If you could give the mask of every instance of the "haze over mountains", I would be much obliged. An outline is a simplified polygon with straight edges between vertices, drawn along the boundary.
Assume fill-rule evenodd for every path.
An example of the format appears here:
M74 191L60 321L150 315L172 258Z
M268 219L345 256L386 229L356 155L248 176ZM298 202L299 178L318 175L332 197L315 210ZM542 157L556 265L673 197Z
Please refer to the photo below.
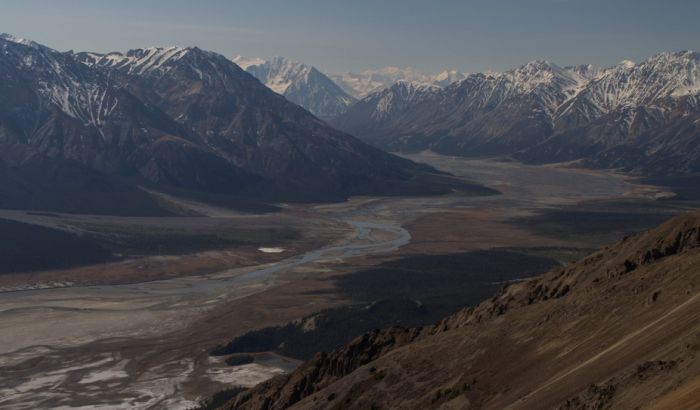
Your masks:
M260 80L275 92L300 105L321 118L328 119L341 115L361 98L389 87L399 81L406 81L419 84L429 84L443 87L465 78L467 75L452 69L433 75L409 68L387 67L376 70L366 70L360 73L324 74L313 66L281 57L275 57L268 61L258 58L249 58L238 56L232 60Z
M390 87L397 82L404 81L421 84L430 84L443 87L460 80L464 79L468 75L455 70L446 70L436 74L429 74L410 68L387 67L375 70L366 70L359 73L348 72L341 74L333 74L329 77L347 92L357 98L363 98L374 92L379 92L384 89Z
M662 53L637 64L627 61L606 69L583 66L563 68L545 61L533 61L513 70L501 73L473 74L442 89L401 83L367 96L344 114L332 121L333 125L386 150L415 151L430 149L442 154L472 156L491 155L512 155L525 161L541 163L581 160L590 165L651 173L689 173L700 171L700 150L697 137L699 133L700 54L689 51L674 53Z
M0 121L0 167L4 183L2 205L6 207L42 207L47 209L105 211L110 195L132 197L132 202L154 202L136 186L149 185L163 188L278 200L318 200L339 199L357 193L441 190L439 185L416 182L430 169L380 151L328 126L303 109L270 90L227 58L198 48L147 48L103 55L92 53L62 53L28 40L2 34L0 38L3 103ZM93 184L102 192L100 205L84 198Z

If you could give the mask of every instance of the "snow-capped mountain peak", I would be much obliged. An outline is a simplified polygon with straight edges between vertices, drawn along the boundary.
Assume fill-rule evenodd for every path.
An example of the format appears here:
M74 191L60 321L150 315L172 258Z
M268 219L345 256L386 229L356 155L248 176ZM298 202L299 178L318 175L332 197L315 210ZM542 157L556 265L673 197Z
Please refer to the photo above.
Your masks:
M515 70L504 74L510 76L521 92L530 92L541 86L555 85L565 91L569 91L574 89L585 83L586 79L574 71L569 70L562 68L555 64L542 60L536 60L528 63Z
M328 118L338 115L346 110L355 100L324 74L314 67L301 62L277 56L268 61L256 58L247 58L239 56L232 60L266 85L270 89L307 109L318 116Z
M266 71L266 85L279 94L283 95L295 81L308 82L313 68L300 62L291 60L280 56L275 56L270 60L262 70Z

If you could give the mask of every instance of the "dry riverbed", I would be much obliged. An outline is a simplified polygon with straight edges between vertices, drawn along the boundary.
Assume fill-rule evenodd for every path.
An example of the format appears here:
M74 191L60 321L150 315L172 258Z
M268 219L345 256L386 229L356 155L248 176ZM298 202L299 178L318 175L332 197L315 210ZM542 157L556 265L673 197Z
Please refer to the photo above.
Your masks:
M350 302L335 293L332 277L401 256L425 253L434 254L508 246L588 246L593 240L554 237L519 224L519 219L588 201L630 200L649 201L665 194L661 189L637 184L621 175L568 168L526 166L518 163L441 157L426 153L411 157L502 191L501 195L481 197L455 196L412 198L355 198L345 203L286 207L283 216L317 224L296 244L271 244L240 251L246 262L238 265L221 256L222 265L232 263L234 267L191 270L197 275L187 276L188 265L177 259L147 282L104 284L0 293L0 407L10 409L63 408L185 408L201 397L232 385L251 385L297 365L282 358L266 358L249 365L231 367L209 357L209 349L247 331L286 322L332 306ZM113 277L121 275L113 264L83 269L104 270ZM284 252L260 251L283 247ZM177 274L168 278L166 271L177 270ZM225 250L235 257L237 250Z

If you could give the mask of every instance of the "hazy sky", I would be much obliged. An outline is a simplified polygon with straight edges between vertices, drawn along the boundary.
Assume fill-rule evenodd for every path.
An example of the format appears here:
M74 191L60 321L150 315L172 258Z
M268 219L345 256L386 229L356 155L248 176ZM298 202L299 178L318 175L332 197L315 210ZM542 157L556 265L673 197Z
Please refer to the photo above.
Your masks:
M232 57L238 55L268 57L280 55L307 62L329 72L354 71L391 65L431 71L453 68L471 72L508 69L534 59L545 59L563 65L589 63L607 66L625 59L640 60L660 51L700 50L700 0L355 0L206 0L192 1L170 0L3 0L0 6L0 31L28 38L61 50L112 51L154 45L195 45Z

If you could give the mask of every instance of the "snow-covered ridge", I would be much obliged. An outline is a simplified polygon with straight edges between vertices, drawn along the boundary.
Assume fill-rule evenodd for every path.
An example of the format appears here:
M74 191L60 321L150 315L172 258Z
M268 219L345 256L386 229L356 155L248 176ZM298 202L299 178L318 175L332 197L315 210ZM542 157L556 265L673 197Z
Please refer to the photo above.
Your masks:
M532 61L517 69L501 75L509 76L519 91L524 93L531 92L544 85L555 85L566 91L576 89L586 82L586 79L582 77L573 71L564 69L547 61Z
M84 53L84 57L83 63L90 66L97 65L120 69L126 69L129 74L143 74L154 71L168 69L167 65L184 57L192 49L174 46L172 47L153 47L131 50L124 54L117 52L113 52L108 54Z
M6 41L2 46L4 51L3 56L13 62L21 70L33 73L32 79L36 82L35 86L42 99L41 103L45 107L55 106L69 116L79 120L86 125L94 126L99 128L112 113L118 105L118 101L115 95L116 88L108 82L80 64L73 61L69 53L61 53L34 42L3 34L0 39Z
M469 74L445 87L442 93L446 100L456 89L468 93L471 106L493 106L509 99L524 97L532 98L541 105L540 109L555 121L573 114L580 121L588 121L622 107L631 108L665 98L676 98L700 94L700 54L690 51L674 53L661 53L640 63L635 63L627 60L608 68L600 68L590 65L562 67L547 61L535 60L508 71ZM411 76L420 79L408 82L415 84L436 84L435 79L449 77L445 72L435 77L423 76L410 69L404 70L393 67L365 72L365 76L347 74L342 78L335 79L358 89L379 88L362 99L373 104L382 101L376 107L378 118L399 106L407 107L420 98L410 93L385 92L389 89L382 81L394 75ZM406 99L400 104L396 101Z
M559 108L555 118L574 118L578 121L592 119L618 109L631 109L642 105L653 106L654 102L667 98L678 98L700 94L700 54L690 51L674 53L661 53L637 64L626 60L615 66L600 71L600 74L588 81L574 97Z
M605 81L605 77L617 77L613 81L630 83L631 93L645 94L646 98L657 98L662 95L675 97L696 94L700 89L697 71L698 52L684 51L679 53L661 53L639 64L626 59L611 68L599 68L592 65L583 65L568 67L561 67L548 61L536 60L514 69L503 72L490 72L467 74L453 70L431 75L409 68L388 67L377 70L366 70L359 74L351 73L338 74L329 76L344 89L363 98L371 94L385 89L400 80L404 80L415 83L435 84L444 87L464 80L473 75L477 75L512 83L513 87L512 92L529 93L546 86L552 85L568 95L567 100L558 102L562 104L584 91L593 81ZM650 89L640 82L636 82L633 74L638 71L643 73L652 63L654 72L668 71L668 75L651 79L654 84L651 88L655 90L656 96ZM618 101L639 100L628 95L622 95L618 97L610 96L608 106L616 105ZM621 77L630 73L630 80ZM662 87L659 83L666 83Z
M496 97L500 100L517 95L535 95L545 104L545 110L556 120L574 112L578 115L591 119L622 107L629 108L650 103L665 98L676 98L700 94L700 54L690 51L674 53L660 53L640 63L636 63L626 60L610 68L602 69L589 65L585 65L563 68L546 61L532 61L518 68L501 73L471 74L455 85L474 83L492 83L488 86L480 85L484 90L490 90L490 98Z
M0 39L15 43L33 47L39 46L39 44L27 39L26 39L9 34L5 33L0 33Z
M197 47L153 47L130 50L124 53L114 52L107 54L85 53L78 53L76 58L85 65L98 68L100 72L115 73L135 77L149 78L153 80L169 76L176 73L201 80L208 84L216 84L220 85L229 80L231 71L240 71L239 67L222 55L214 52L202 50Z

